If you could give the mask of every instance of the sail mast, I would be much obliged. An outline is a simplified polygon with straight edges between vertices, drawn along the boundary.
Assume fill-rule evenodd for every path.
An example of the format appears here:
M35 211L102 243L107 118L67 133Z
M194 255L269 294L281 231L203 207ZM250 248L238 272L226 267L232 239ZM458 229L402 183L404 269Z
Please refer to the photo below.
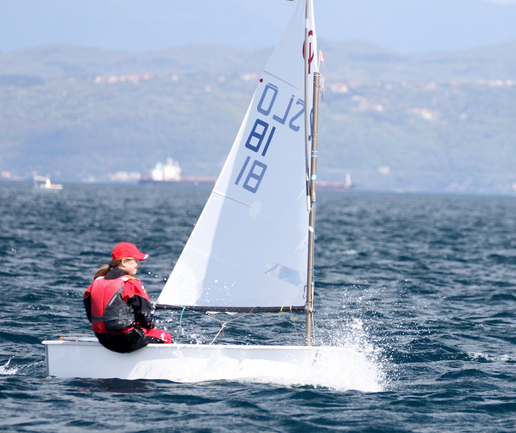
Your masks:
M320 74L314 71L313 88L313 109L312 124L310 125L309 119L310 113L308 109L308 69L305 70L305 113L308 117L308 121L306 121L306 138L308 143L308 134L311 126L311 146L310 159L307 152L308 176L307 184L308 190L308 207L309 213L308 236L307 284L306 323L306 345L310 347L313 325L313 308L314 286L313 280L314 268L313 259L314 255L316 195L317 163L318 112L319 96L319 82ZM309 60L306 54L306 47L308 44L308 13L310 0L307 0L307 7L305 51L305 69L307 67Z
M314 269L314 265L313 261L314 255L315 227L316 199L317 162L318 115L319 95L319 85L320 73L314 72L314 87L313 118L311 144L311 151L310 184L309 190L310 192L310 203L308 235L308 258L307 281L307 297L306 322L306 345L311 345L311 337L313 321L313 308L314 286L313 279Z

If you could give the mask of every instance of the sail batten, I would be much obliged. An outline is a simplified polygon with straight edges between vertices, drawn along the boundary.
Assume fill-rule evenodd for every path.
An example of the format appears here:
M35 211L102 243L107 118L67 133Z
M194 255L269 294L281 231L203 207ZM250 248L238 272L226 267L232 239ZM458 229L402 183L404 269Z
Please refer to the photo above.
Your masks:
M304 89L305 15L306 0L300 0L287 29L266 66L228 157L211 195L187 243L158 300L159 305L186 306L211 310L235 309L250 311L268 309L272 311L305 309L306 295L308 241L306 237L309 215L306 205L305 144L305 126L303 121L305 109L312 110L312 97L305 103ZM310 78L316 70L318 53L313 18L308 23L311 37L308 49Z

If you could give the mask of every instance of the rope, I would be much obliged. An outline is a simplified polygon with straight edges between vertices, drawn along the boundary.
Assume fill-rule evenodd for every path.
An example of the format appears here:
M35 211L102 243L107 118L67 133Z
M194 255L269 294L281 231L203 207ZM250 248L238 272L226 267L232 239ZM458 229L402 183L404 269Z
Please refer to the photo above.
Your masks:
M294 324L294 328L296 336L296 341L298 346L300 345L297 330L295 319L295 311L294 313L291 309L291 320L292 320Z
M312 334L311 337L313 339L315 335L315 327L314 314L312 314L311 319L312 324L311 325Z
M218 321L220 324L221 322L221 328L214 338L210 344L211 345L213 344L222 331L223 331L227 324L228 324L241 318L250 314L252 314L252 310L248 313L246 313L236 317L230 321L224 322L213 317L211 317L212 319Z
M181 335L182 327L181 328L182 324L182 320L183 314L186 308L187 307L183 307L183 308L181 312L179 323L178 335Z
M221 327L213 339L210 344L211 346L216 340L222 331L222 334L226 326L230 323L248 315L253 313L254 307L250 312L243 314L225 322L216 318L211 315L205 314L211 319L220 323ZM291 320L293 321L297 344L299 345L299 338L296 325L295 318L295 311L292 310L292 306L289 307L291 314ZM183 307L180 317L178 335L180 335L182 327L182 320L183 314L187 307ZM284 312L284 306L282 306L279 312L280 313ZM192 311L202 315L202 312L193 310Z
M250 314L252 313L246 313L233 319L229 321L225 322L220 321L218 319L212 318L215 320L219 321L219 323L221 323L221 328L215 337L210 344L210 345L213 344L221 332L223 331L227 324L228 324L245 316Z
M213 344L219 335L224 329L226 327L226 323L222 323L221 328L216 335L210 344L211 345Z

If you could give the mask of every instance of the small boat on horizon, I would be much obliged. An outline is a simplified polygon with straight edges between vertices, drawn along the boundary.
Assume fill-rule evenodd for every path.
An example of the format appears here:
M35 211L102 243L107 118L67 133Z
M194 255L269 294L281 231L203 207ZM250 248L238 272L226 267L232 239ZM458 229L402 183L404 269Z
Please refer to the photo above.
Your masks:
M34 177L33 175L34 186L34 190L37 191L59 191L63 189L63 185L61 184L56 184L50 181L50 175L44 176L39 176L35 175Z
M202 187L213 188L216 182L217 178L207 177L187 177L181 176L182 169L179 165L179 163L171 158L167 158L167 163L165 164L158 162L155 167L151 172L151 176L149 177L144 176L137 182L142 185L161 186L197 187Z
M140 185L172 187L196 187L213 188L218 178L203 176L181 176L182 170L178 162L168 157L166 165L158 162L152 171L150 177L146 176L141 177L138 181ZM347 173L344 181L326 181L322 180L318 181L318 186L321 191L338 191L345 192L350 191L356 186L351 180L351 173Z

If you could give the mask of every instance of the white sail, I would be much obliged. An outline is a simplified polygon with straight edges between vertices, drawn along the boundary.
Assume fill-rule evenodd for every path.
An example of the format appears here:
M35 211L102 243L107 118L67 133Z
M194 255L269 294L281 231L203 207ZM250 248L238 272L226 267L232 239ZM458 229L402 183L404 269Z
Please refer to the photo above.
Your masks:
M318 66L316 37L312 8L309 20L305 19L306 0L300 0L288 27L267 65L227 160L211 195L179 259L158 300L159 305L242 308L279 307L301 307L305 305L306 290L308 213L306 203L306 189L304 125L304 52L305 24L309 30L309 84ZM311 111L312 100L308 104Z

